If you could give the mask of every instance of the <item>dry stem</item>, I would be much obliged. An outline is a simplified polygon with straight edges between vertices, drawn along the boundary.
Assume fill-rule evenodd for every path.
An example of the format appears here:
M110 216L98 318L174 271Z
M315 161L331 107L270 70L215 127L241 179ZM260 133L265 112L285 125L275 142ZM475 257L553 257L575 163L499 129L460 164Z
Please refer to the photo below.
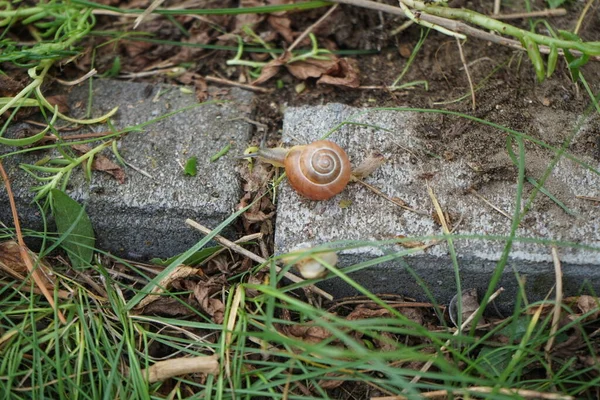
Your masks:
M22 233L13 194L8 176L6 173L0 159L0 174L4 181L6 187L13 218L15 229L21 257L28 270L32 276L37 286L57 315L59 319L64 325L68 322L56 304L52 295L46 287L39 271L34 266L23 239Z

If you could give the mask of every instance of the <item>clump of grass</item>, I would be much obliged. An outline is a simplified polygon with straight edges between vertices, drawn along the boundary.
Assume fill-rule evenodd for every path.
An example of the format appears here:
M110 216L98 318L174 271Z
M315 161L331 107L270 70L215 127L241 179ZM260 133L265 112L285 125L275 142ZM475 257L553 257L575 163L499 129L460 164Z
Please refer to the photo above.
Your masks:
M418 398L432 392L448 396L503 398L542 396L549 398L591 398L600 382L597 360L598 350L598 303L583 312L576 312L570 303L541 302L529 305L517 302L513 315L484 329L462 330L455 336L434 297L430 297L431 306L422 314L425 324L410 317L409 306L395 307L364 289L347 274L391 260L407 263L401 259L417 250L403 250L372 261L339 269L330 267L330 278L339 277L364 297L367 306L381 314L373 318L349 318L354 308L334 303L328 310L315 305L299 291L313 281L284 286L280 283L290 264L277 273L272 259L250 271L231 278L213 298L225 304L225 314L221 322L192 302L192 290L164 291L159 300L179 306L186 318L141 312L136 308L149 292L246 210L239 210L199 243L156 273L98 251L95 259L79 271L56 267L56 280L70 291L70 296L60 297L58 305L68 320L63 324L25 282L4 277L0 282L0 392L16 398L146 398L153 397L254 398L339 398L337 390L361 390L365 393ZM18 43L9 43L3 55L29 69L31 83L13 99L3 99L2 112L32 105L50 113L49 126L59 118L77 123L48 105L39 89L56 60L76 54L75 43L87 34L94 21L88 9L94 4L77 0L69 4L56 1L14 10L8 2L0 3L7 8L0 13L5 27L18 22L40 29L39 38L55 36L62 45L18 48ZM519 173L513 228L508 237L464 236L447 233L409 240L459 241L464 239L499 240L507 245L483 304L490 298L514 242L527 239L517 237L515 231L552 170L553 161L522 209L523 186L525 182L525 141L529 141L553 152L556 161L566 156L596 174L597 170L566 152L567 143L558 149L519 132L465 115L461 116L502 129L512 141L508 145ZM173 379L149 383L147 369L161 359L207 355L218 355L220 369L214 374L185 374ZM47 173L40 193L61 184L75 166L89 162L92 156L63 160L61 165L26 166L30 173ZM394 242L330 243L324 247L331 249L386 246ZM566 354L547 350L549 340L567 346L574 336L578 347ZM28 232L46 242L41 257L61 239L52 234ZM548 309L561 307L567 322L557 328ZM537 238L540 244L572 247L576 244ZM117 263L136 276L128 277L111 268ZM11 238L14 232L0 228L0 240ZM1 143L20 147L34 142L5 142ZM453 253L454 271L458 274L459 262ZM249 276L259 276L263 279L248 283ZM106 136L107 140L126 132L122 131ZM442 110L426 111L453 114Z

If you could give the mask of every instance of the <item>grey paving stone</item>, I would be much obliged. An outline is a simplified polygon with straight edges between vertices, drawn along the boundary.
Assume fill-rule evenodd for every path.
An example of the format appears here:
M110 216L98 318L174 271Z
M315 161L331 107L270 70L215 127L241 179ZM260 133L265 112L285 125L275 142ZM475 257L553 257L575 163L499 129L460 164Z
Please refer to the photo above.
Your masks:
M71 179L68 192L71 196L85 205L97 235L97 246L118 255L136 259L146 259L150 257L168 257L186 250L200 239L201 235L185 225L185 218L192 218L210 227L215 227L233 212L240 197L240 184L233 157L241 153L246 146L252 127L243 117L251 116L253 95L248 92L233 88L214 90L209 100L216 100L221 102L198 106L147 126L140 131L127 134L119 143L119 152L128 163L148 173L151 178L126 166L126 182L120 185L114 178L103 172L94 172L91 182L86 182L80 170L76 171ZM186 93L176 86L142 84L108 80L94 80L92 114L98 117L118 105L120 110L111 120L117 130L139 124L197 103L194 93ZM3 161L8 168L16 194L21 218L26 227L41 230L41 219L37 207L30 204L32 196L28 189L36 183L18 167L19 163L32 163L46 154L29 154L7 157ZM85 111L89 92L87 84L74 88L68 97L72 115L82 116ZM10 225L12 220L4 191L0 191L0 221ZM192 156L198 157L198 173L195 177L185 176L181 166ZM230 144L230 153L211 163L210 157ZM107 131L107 125L99 125L92 128L95 132ZM76 133L90 132L89 128ZM9 149L0 150L5 154Z
M348 151L353 166L371 152L381 152L388 160L367 181L391 197L399 197L426 215L403 210L357 184L351 184L344 192L328 201L311 201L301 198L284 182L279 195L275 242L276 252L280 254L300 247L344 240L378 241L392 239L400 236L417 237L442 234L441 227L430 217L434 211L423 174L431 173L430 185L444 210L451 212L455 217L454 223L463 218L455 233L465 235L505 236L509 234L511 221L485 204L482 200L467 192L478 173L463 158L450 161L414 156L424 144L415 133L415 127L424 114L389 111L367 111L336 104L286 109L284 124L284 142L291 144L311 143L341 122L350 121L387 128L383 130L367 126L345 125L329 137ZM600 292L600 207L595 203L576 198L576 196L600 196L600 177L580 167L571 161L562 159L545 186L575 212L576 216L569 215L541 194L527 218L527 227L518 228L517 236L525 238L543 238L574 242L594 249L560 247L559 252L563 270L566 294L575 294L587 286ZM442 243L417 254L386 262L350 275L361 284L378 293L398 293L424 300L428 299L412 273L420 277L439 302L447 304L456 291L455 276L447 244ZM505 310L514 301L517 288L516 273L525 279L526 292L530 301L545 297L555 281L550 246L516 241L500 283L507 291L498 302ZM476 287L481 294L487 289L490 278L505 244L504 240L455 240L462 288ZM496 206L512 215L515 205L516 179L484 184L478 192ZM398 245L380 247L370 246L340 252L339 266L347 266L408 250ZM344 296L357 294L350 286L336 278L325 282L323 286L334 295ZM527 174L539 176L547 164L546 160L535 164L536 152L528 150ZM575 117L562 115L557 120L566 126L553 125L553 130L573 126ZM482 125L472 125L470 129L488 130L493 129ZM584 160L596 168L600 168L598 161ZM545 121L546 115L540 110L539 121ZM533 187L526 185L525 199Z

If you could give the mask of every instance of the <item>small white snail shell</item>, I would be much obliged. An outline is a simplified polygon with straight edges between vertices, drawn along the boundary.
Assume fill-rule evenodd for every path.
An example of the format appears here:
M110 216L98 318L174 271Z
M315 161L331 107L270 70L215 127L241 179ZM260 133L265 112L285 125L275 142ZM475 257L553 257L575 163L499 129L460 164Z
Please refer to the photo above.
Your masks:
M295 266L302 277L306 279L315 279L323 277L327 274L328 270L322 263L325 263L331 266L336 266L338 259L336 252L327 252L325 253L316 253L312 255L301 256L291 253L282 258L284 262L295 262Z

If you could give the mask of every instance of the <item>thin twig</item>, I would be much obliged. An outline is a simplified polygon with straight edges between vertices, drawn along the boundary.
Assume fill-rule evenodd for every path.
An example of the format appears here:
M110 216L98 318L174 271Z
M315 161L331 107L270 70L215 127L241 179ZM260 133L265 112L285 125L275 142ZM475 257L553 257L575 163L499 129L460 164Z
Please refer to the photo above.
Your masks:
M493 209L505 217L510 220L512 220L512 217L506 212L493 204L483 196L478 193L475 189L471 188L470 192L484 202Z
M562 307L563 292L562 271L561 264L557 249L553 246L551 251L555 270L555 302L553 312L552 324L549 333L549 338L545 346L546 357L549 363L551 362L551 358L549 354L552 348L560 319Z
M54 301L53 295L49 291L45 285L43 280L40 275L39 271L34 266L23 239L21 228L14 198L9 179L0 159L0 174L4 181L8 196L13 218L13 220L21 257L39 289L43 294L46 299L57 315L59 319L64 325L68 322Z
M244 89L261 93L269 93L273 92L273 89L264 88L247 84L237 82L217 77L213 76L205 76L204 79L209 82L212 82L226 85L239 87Z
M499 20L503 20L522 19L527 18L548 17L552 17L563 16L567 14L567 10L562 8L555 9L546 9L537 11L517 13L503 14L494 14L490 16L493 18Z
M460 58L464 68L468 81L471 93L472 101L472 109L474 112L476 108L476 104L475 91L473 85L473 84L467 63L464 54L460 40L457 37L456 40L459 51Z
M600 202L600 197L582 196L576 196L576 198L584 200L596 202Z
M268 264L268 260L253 253L225 238L219 235L214 236L214 240L236 252L260 264ZM188 218L185 222L192 227L207 235L211 234L212 230ZM332 295L313 285L308 286L308 289L320 295L329 300L334 300ZM305 281L303 279L289 272L288 272L283 275L291 281L296 283ZM275 266L277 272L281 271L281 267Z
M337 8L339 4L336 4L332 7L322 16L314 23L304 30L301 34L290 46L285 52L292 52L302 41L307 36L318 26L330 16Z
M588 0L578 19L576 26L573 32L573 33L578 34L584 19L591 6L595 0Z
M388 196L380 190L372 185L366 182L361 179L357 179L354 181L361 184L374 193L388 201L406 210L414 213L420 215L429 215L427 212L418 210L406 205L402 202L392 198Z

